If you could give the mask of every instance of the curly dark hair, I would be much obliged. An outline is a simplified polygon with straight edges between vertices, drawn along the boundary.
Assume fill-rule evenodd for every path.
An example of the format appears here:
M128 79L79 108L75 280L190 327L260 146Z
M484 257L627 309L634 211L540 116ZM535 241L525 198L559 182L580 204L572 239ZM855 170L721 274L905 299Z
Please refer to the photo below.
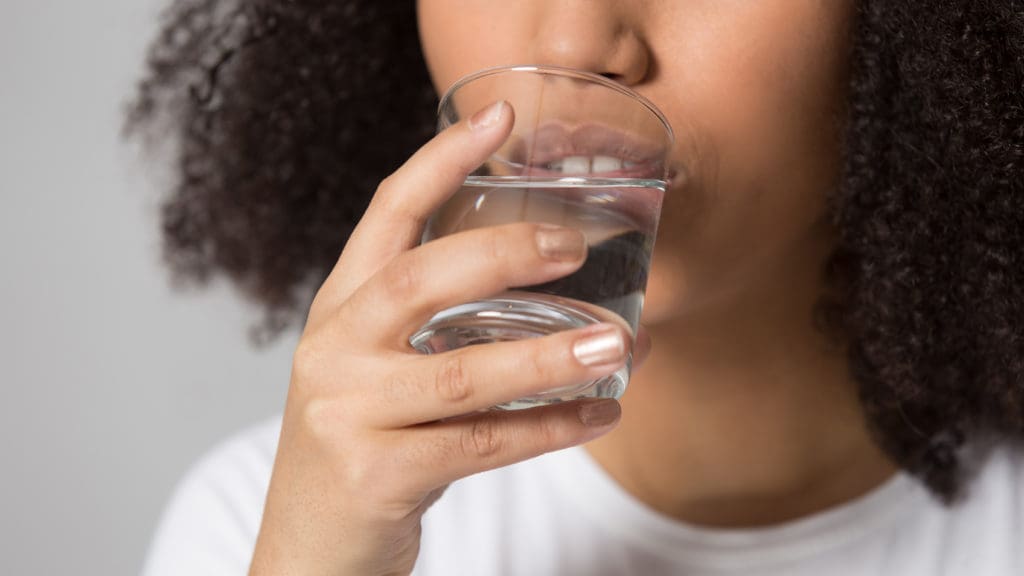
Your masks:
M877 442L899 466L921 478L938 495L949 500L959 493L965 470L961 449L971 439L1024 437L1024 3L1017 0L859 0L852 47L843 171L828 206L840 238L825 272L835 290L819 306L826 326L845 340L867 419ZM378 183L431 135L436 100L420 50L413 2L286 0L179 0L167 11L127 120L128 131L175 137L178 180L163 207L165 255L177 278L201 282L222 273L265 309L264 338L300 320L311 294L329 271Z

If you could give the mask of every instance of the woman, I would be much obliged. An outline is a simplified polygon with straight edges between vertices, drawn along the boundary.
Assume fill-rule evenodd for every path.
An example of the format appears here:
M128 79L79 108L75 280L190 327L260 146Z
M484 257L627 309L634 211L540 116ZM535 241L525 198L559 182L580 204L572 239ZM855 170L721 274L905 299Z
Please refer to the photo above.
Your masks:
M1015 0L961 3L945 0L791 0L662 2L531 0L521 2L242 0L229 10L210 0L190 0L170 8L130 121L135 127L168 121L181 137L180 179L163 212L171 268L193 280L224 273L267 309L262 336L274 334L300 315L315 290L295 359L284 419L242 434L211 453L187 476L168 509L149 555L147 574L725 574L1020 574L1024 569L1024 287L1024 6ZM555 64L603 73L648 97L696 143L672 158L696 166L686 183L667 193L636 357L648 357L621 401L576 402L517 412L449 417L614 370L625 361L632 339L605 327L424 357L413 353L405 339L435 311L456 303L568 274L586 258L579 233L566 229L544 236L527 224L472 231L416 248L424 218L505 138L514 110L499 102L428 142L436 96L461 76L481 68L512 63Z

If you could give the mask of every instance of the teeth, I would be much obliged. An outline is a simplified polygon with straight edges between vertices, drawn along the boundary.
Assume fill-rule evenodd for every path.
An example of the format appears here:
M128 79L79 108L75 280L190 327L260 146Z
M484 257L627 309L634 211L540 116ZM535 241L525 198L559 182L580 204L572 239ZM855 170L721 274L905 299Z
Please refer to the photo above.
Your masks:
M571 156L563 159L561 163L561 170L563 174L585 174L590 172L591 162L591 158L584 156Z
M620 170L623 166L623 161L618 158L606 156L595 156L592 161L591 165L592 165L591 171L594 173L612 172Z
M637 163L626 161L619 158L607 156L570 156L548 164L547 169L564 173L578 175L582 174L616 172L622 169L635 167Z

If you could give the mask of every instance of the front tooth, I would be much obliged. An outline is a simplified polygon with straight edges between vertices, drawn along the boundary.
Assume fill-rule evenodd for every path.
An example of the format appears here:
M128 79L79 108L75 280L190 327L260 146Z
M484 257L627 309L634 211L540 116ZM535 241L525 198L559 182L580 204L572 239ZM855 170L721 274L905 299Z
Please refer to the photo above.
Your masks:
M590 172L591 164L590 158L585 156L571 156L563 158L562 163L561 170L563 174L586 174Z
M592 172L597 173L613 172L620 170L623 166L622 160L618 158L605 156L594 156L592 164Z

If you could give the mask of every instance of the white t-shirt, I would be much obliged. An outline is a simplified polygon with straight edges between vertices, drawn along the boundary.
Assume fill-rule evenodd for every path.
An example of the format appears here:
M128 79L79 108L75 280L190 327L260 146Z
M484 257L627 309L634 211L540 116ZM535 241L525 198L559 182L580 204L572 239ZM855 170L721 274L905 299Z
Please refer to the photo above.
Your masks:
M905 575L1024 576L1024 449L1006 447L993 451L969 486L969 497L952 507L943 507L910 477L900 474L860 499L804 519L765 529L717 530L689 526L656 512L622 489L580 446L477 475L455 482L424 516L420 554L414 576L674 575L829 576L881 574ZM279 419L249 430L220 445L197 463L180 484L164 514L148 554L143 576L229 576L246 574L257 535L280 428Z

